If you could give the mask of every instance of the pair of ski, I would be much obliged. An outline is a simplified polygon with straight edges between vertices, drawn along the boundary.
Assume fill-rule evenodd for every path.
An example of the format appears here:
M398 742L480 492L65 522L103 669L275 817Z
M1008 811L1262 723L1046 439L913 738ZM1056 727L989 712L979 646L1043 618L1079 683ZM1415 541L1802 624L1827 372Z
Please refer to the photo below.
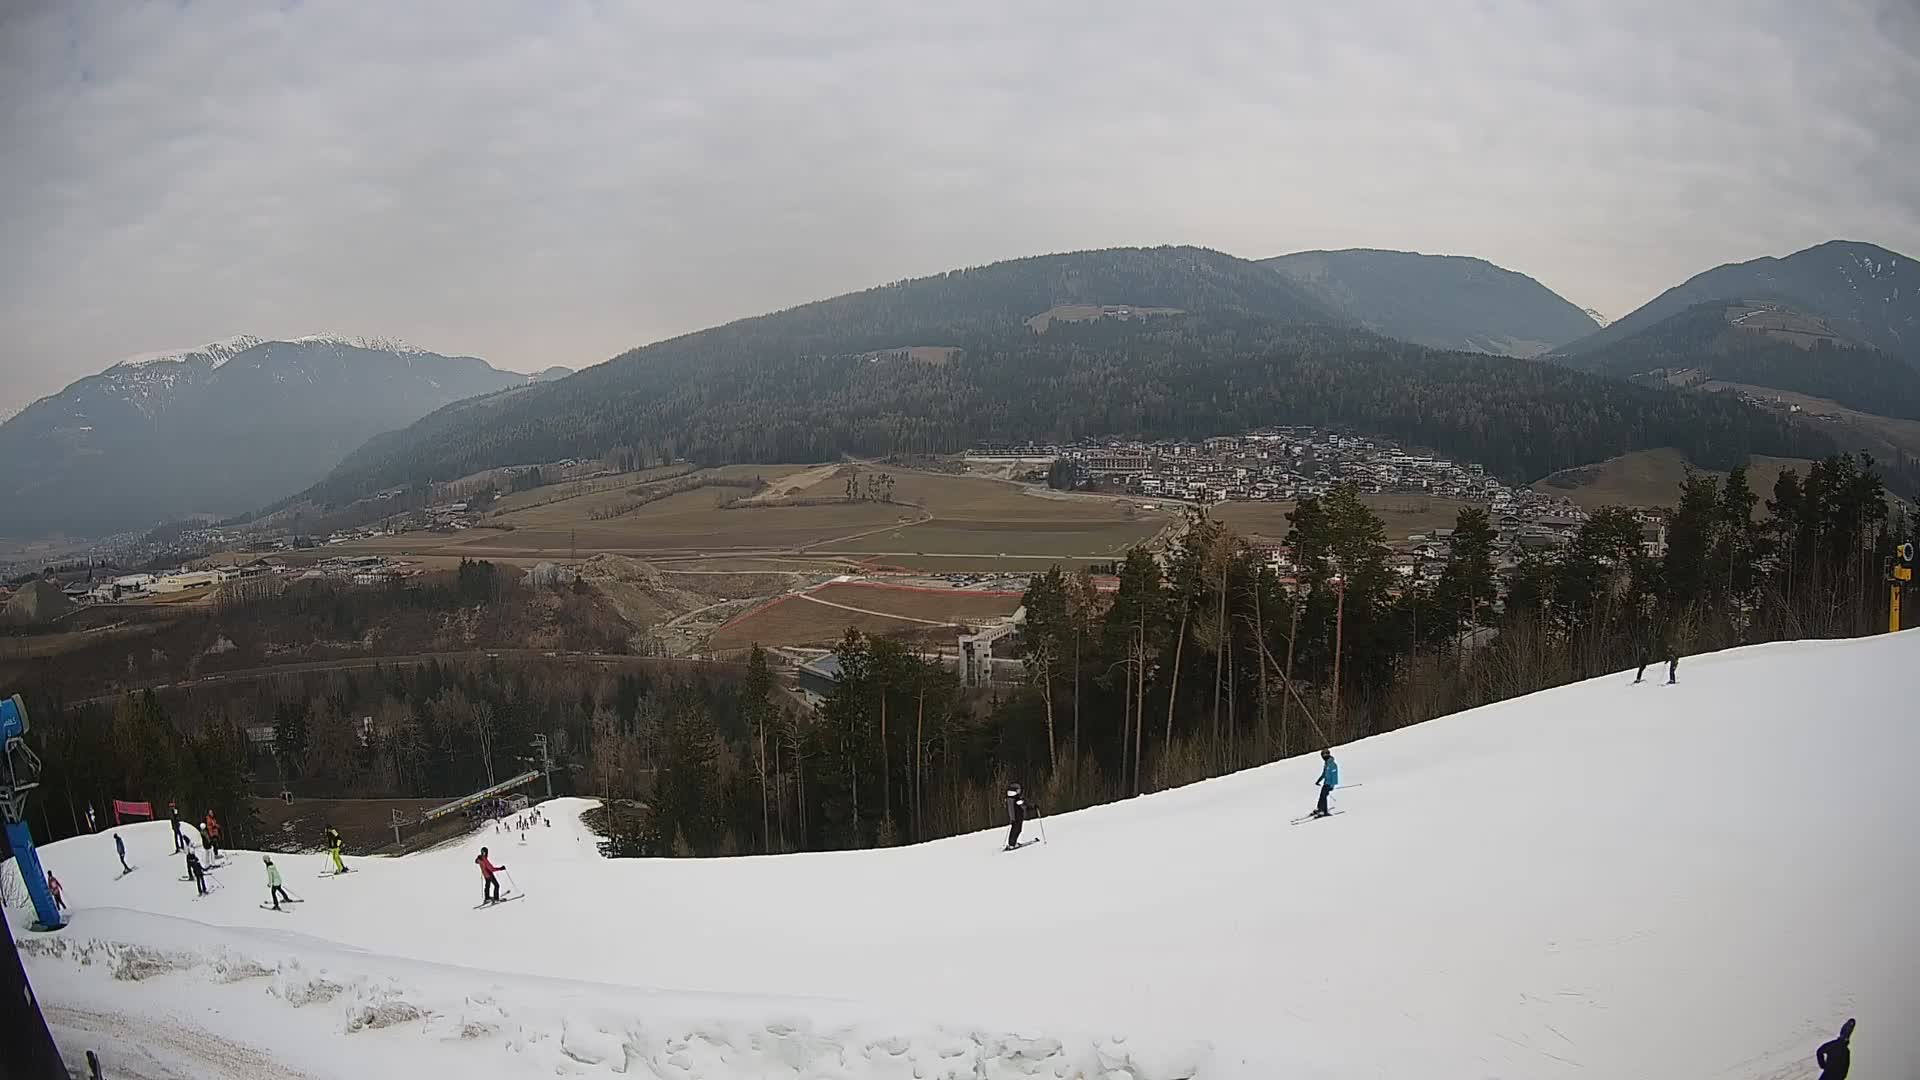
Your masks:
M354 872L351 868L336 871L332 870L324 870L319 873L319 878L331 878Z
M482 904L476 905L475 910L492 907L523 898L527 894L516 892L511 892L493 900L483 900Z
M1022 841L1014 845L1003 846L1002 851L1009 852L1023 849L1042 842L1039 838Z
M1324 815L1313 813L1294 819L1289 823L1292 825L1297 825L1324 817L1336 816L1344 813L1344 811L1335 809L1330 811Z
M287 911L288 907L276 907L270 903L266 902L262 902L258 906L264 910L281 911ZM306 902L303 899L288 899L282 903L289 906L289 905Z

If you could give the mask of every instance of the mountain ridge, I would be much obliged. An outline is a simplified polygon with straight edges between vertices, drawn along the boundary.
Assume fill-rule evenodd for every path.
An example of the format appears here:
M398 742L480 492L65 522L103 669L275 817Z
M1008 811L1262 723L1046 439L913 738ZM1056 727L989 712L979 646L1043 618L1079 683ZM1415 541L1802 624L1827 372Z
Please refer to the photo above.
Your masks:
M1034 257L885 285L645 345L556 382L451 406L368 442L300 498L328 508L381 490L527 462L605 456L633 465L684 458L705 461L818 461L843 454L948 453L982 439L1075 438L1085 435L1201 435L1276 423L1348 426L1429 446L1522 478L1678 438L1710 458L1749 451L1815 457L1832 445L1732 401L1695 401L1504 356L1437 351L1385 338L1347 322L1272 268L1202 248L1118 248Z
M0 457L9 463L0 493L13 498L9 531L85 535L142 527L194 514L225 517L319 478L346 454L380 431L406 424L450 401L528 384L531 377L494 368L477 357L449 356L385 340L319 334L281 340L239 335L209 345L132 355L33 402L0 424Z
M1775 300L1711 300L1698 303L1666 317L1621 340L1573 356L1551 358L1554 362L1603 375L1632 379L1684 379L1696 383L1709 380L1781 390L1823 399L1863 412L1905 419L1920 419L1920 373L1904 359L1841 335L1824 319Z
M1920 365L1920 264L1910 257L1864 241L1831 240L1780 257L1766 256L1738 263L1725 263L1697 274L1657 295L1654 299L1591 334L1553 350L1555 356L1575 356L1619 342L1686 308L1707 301L1779 301L1829 321L1841 335Z
M1430 347L1531 358L1594 330L1597 323L1588 313L1529 276L1474 256L1436 255L1387 249L1356 248L1301 251L1257 261L1291 279L1345 319L1385 336Z

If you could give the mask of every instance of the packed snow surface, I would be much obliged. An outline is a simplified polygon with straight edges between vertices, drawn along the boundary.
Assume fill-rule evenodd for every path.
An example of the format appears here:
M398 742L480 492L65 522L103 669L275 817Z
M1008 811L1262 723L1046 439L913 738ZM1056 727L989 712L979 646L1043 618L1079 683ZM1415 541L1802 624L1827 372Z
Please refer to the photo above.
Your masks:
M183 881L164 823L122 827L136 871L122 877L106 834L51 844L43 859L64 884L73 924L56 935L16 932L63 1047L105 1051L111 1076L492 1077L527 1076L764 1077L1707 1078L1812 1077L1812 1050L1853 1015L1855 1077L1920 1076L1920 785L1913 781L1920 743L1909 676L1920 662L1920 632L1853 641L1768 645L1684 660L1677 686L1615 674L1344 746L1338 817L1290 824L1311 807L1319 762L1311 756L1045 822L1048 842L1002 854L997 831L891 850L719 860L602 860L578 817L586 800L549 802L551 825L397 859L349 858L355 873L323 880L321 855L279 857L297 906L269 911L260 856L234 852L204 901ZM484 910L474 857L485 842L525 894Z

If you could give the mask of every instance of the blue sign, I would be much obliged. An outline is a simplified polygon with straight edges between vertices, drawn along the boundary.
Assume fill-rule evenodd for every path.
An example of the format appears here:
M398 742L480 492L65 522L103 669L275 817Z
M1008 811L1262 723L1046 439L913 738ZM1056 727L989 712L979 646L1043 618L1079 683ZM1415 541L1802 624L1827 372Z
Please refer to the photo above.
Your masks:
M22 737L27 729L27 715L25 707L18 694L0 700L0 739L12 739Z

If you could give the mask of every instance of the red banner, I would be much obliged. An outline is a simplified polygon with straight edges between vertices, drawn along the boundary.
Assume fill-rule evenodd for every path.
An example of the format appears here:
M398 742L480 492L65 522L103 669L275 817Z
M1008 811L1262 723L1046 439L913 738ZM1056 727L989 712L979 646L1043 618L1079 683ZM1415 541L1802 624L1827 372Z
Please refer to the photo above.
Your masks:
M125 801L116 799L112 802L116 825L122 823L123 818L129 816L138 816L151 820L154 816L151 802L141 802Z

